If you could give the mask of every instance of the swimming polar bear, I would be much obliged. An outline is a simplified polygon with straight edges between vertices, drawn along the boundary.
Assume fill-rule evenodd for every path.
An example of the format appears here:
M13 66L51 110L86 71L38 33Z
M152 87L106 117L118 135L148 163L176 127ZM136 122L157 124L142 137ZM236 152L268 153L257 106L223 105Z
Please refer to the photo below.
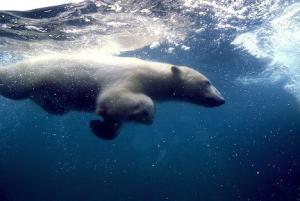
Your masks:
M140 59L128 57L104 56L99 56L95 57L91 56L73 55L56 54L35 57L13 64L5 66L0 68L0 94L8 98L16 100L20 100L29 98L49 113L54 114L64 114L70 111L93 111L97 114L103 117L103 120L90 120L90 127L97 136L106 139L111 139L115 138L122 123L128 121L146 124L151 124L154 117L154 104L153 100L172 100L185 101L199 105L210 107L219 106L225 103L224 99L220 93L204 75L191 68L183 66L176 66L164 63L145 61Z

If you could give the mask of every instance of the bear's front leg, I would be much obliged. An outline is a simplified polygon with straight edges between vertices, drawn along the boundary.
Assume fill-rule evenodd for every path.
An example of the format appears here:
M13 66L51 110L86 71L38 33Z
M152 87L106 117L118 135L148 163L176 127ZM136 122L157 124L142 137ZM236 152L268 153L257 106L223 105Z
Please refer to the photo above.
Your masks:
M92 120L90 123L90 127L95 135L103 139L113 139L117 136L123 121L124 122L128 121L150 125L152 123L154 115L154 106L153 102L151 98L143 94L139 93L133 93L126 90L108 90L104 93L99 95L96 105L96 114L102 116L104 120Z
M96 113L104 118L113 119L121 121L130 121L138 123L147 124L151 124L153 120L154 116L154 104L151 98L144 94L140 93L136 93L125 91L110 91L112 92L107 92L99 97L98 98L96 108Z
M99 120L91 120L90 123L90 127L93 133L98 137L102 139L109 140L111 140L115 138L118 134L119 130L121 126L121 121L109 119L104 118L104 120L103 121Z

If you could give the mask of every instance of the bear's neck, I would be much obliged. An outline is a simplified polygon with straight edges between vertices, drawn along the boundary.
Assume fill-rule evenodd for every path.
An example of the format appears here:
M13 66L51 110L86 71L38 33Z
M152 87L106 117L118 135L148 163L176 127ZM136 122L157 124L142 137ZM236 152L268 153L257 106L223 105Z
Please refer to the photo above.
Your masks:
M144 93L153 99L160 101L171 99L173 97L176 90L176 85L177 87L176 81L170 67L168 69L168 66L165 70L159 69L154 69L151 71L143 72L138 76L138 80L140 88L140 93Z

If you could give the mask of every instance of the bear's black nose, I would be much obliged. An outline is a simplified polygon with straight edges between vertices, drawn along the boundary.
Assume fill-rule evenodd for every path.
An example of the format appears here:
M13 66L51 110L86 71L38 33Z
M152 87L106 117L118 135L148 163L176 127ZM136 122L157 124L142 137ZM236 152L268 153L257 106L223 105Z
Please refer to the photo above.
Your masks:
M220 98L219 104L221 105L225 104L225 99L223 97L221 100Z
M205 106L208 107L215 107L220 106L224 104L225 104L225 99L222 97L208 97L210 98L206 98L205 102Z

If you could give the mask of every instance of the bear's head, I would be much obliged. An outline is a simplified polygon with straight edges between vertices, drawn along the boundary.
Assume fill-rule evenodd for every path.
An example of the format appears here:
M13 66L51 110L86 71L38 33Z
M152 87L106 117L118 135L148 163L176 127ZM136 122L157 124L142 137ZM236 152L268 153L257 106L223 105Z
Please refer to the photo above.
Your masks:
M220 106L226 102L221 94L212 84L206 77L199 72L191 68L182 66L181 67L173 66L172 65L171 70L174 78L175 86L173 96L178 98L195 104L202 105L208 107L213 107Z

